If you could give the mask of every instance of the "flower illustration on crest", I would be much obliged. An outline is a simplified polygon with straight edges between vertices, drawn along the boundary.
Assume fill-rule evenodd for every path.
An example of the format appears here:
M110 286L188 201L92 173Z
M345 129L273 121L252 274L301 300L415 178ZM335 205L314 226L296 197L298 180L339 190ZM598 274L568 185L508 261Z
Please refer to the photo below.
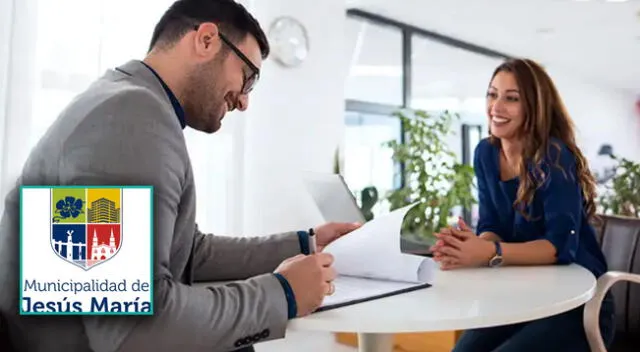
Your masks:
M59 215L53 217L53 222L57 223L58 222L63 219L67 219L71 217L76 218L81 214L83 214L83 199L77 199L74 197L68 196L63 200L59 200L56 205L55 213Z

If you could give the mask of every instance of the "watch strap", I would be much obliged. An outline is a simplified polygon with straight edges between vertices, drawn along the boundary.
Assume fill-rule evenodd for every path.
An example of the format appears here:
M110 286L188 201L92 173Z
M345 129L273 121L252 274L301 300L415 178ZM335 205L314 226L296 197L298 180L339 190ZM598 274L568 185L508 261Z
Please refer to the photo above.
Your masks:
M490 259L489 263L488 263L490 267L496 267L501 266L503 261L502 256L502 252L501 243L498 241L494 241L494 243L496 251L495 255Z

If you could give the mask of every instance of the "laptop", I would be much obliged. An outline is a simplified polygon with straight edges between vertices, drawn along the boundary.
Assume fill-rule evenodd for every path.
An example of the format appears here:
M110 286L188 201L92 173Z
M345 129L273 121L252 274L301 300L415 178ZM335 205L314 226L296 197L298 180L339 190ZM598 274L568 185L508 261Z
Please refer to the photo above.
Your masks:
M319 173L308 173L303 176L303 181L324 219L325 222L354 222L365 223L366 220L359 207L355 198L348 187L343 177L339 174Z

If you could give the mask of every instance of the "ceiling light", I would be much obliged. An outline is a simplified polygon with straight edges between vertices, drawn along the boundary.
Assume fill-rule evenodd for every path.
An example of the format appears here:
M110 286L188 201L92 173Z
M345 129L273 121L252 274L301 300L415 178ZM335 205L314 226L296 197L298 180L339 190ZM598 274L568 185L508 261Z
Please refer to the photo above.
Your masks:
M536 32L542 34L549 34L554 32L554 29L549 27L542 27L544 28L540 28L536 29Z
M625 2L629 0L627 0L604 0L607 2Z

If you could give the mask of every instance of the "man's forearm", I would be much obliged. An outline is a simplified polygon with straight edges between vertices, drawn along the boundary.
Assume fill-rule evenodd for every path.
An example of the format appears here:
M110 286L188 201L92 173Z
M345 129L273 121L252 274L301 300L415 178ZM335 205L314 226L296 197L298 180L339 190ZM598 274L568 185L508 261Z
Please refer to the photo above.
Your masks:
M194 258L194 281L206 281L239 280L266 273L272 272L284 259L303 253L305 244L300 234L296 232L291 232L261 237L238 237L218 236L206 234L197 231Z

